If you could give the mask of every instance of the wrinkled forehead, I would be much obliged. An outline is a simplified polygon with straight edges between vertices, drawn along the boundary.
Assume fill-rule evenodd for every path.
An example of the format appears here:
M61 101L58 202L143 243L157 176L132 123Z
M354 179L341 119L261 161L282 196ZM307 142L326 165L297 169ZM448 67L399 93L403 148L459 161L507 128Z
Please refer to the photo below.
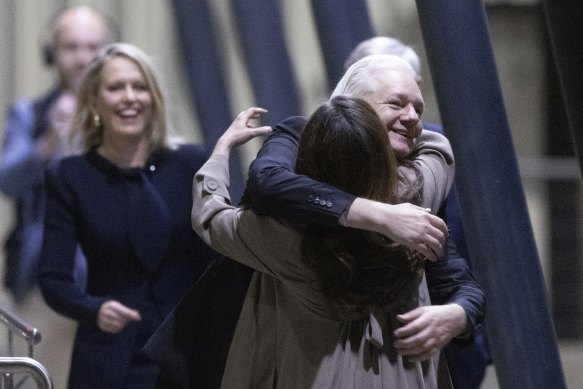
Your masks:
M406 71L390 68L378 68L371 72L369 79L368 86L371 93L378 93L387 94L396 93L409 95L413 98L422 100L421 92L418 84L415 79L414 74L407 69Z
M87 41L88 43L103 44L106 42L108 34L108 28L103 19L97 14L84 9L76 10L76 9L65 13L57 21L53 35L53 39L55 44L65 41L78 41L82 42Z

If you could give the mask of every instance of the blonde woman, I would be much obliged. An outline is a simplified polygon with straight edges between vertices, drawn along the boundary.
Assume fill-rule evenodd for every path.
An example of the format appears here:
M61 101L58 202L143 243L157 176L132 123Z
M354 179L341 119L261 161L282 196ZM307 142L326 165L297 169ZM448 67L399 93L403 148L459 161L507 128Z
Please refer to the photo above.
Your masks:
M166 121L165 103L154 68L145 54L134 46L127 44L113 44L104 48L90 64L79 88L73 128L84 151L81 155L65 158L50 168L46 174L47 190L47 205L44 243L41 260L40 283L45 300L56 311L79 322L71 363L69 388L154 388L158 368L140 353L141 348L179 299L217 256L191 230L189 216L192 200L190 189L193 175L206 159L201 146L171 144ZM72 275L75 248L79 243L87 258L87 287L83 291L75 285Z

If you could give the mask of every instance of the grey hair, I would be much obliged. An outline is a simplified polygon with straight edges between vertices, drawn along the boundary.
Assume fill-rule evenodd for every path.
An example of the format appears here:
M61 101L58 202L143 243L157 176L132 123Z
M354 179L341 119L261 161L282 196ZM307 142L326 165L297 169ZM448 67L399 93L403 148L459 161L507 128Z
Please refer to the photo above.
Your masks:
M417 81L421 81L421 62L419 57L413 48L405 44L401 41L392 37L378 36L366 40L357 45L347 59L344 65L345 71L355 62L369 55L382 54L389 54L398 56L408 62L416 73L415 78Z
M332 93L330 98L340 95L351 95L357 97L363 98L373 89L370 84L371 80L371 76L381 70L398 71L406 73L415 78L416 74L411 65L406 61L398 56L385 54L376 54L367 56L357 61L348 68Z

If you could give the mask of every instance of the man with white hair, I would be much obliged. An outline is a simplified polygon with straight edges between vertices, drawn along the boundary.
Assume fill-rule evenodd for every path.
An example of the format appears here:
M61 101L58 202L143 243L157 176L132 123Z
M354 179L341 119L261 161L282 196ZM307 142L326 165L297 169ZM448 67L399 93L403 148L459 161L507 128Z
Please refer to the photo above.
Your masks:
M483 379L487 365L493 363L484 327L480 326L477 330L473 342L462 344L458 342L453 342L445 348L445 353L450 364L450 371L455 388L478 388ZM417 82L421 86L423 81L421 67L421 60L414 49L396 38L384 36L377 36L363 41L355 47L344 64L346 70L355 62L362 58L370 55L385 54L395 55L407 61L414 71ZM469 253L466 245L457 190L454 184L441 213L446 221L461 258L470 261ZM440 124L423 121L423 128L432 131L443 134L443 128Z
M264 143L250 169L246 192L243 201L245 206L253 208L256 213L269 215L296 225L308 223L365 229L378 232L426 257L426 272L430 291L444 302L430 306L426 288L421 290L419 307L395 317L403 325L393 333L395 350L408 359L419 361L427 360L439 352L454 338L471 339L484 314L484 295L469 272L466 262L452 256L445 241L448 234L445 222L430 212L437 212L445 198L453 180L453 159L436 165L419 163L414 157L422 153L432 153L438 157L438 152L430 146L436 142L449 148L449 142L441 135L422 130L420 118L424 108L424 102L412 69L405 61L394 56L380 55L367 57L351 67L333 94L351 94L367 101L377 113L388 132L392 147L400 163L427 170L431 174L403 175L400 190L419 193L418 204L385 204L362 198L357 198L328 185L295 174L294 169L298 140L306 119L302 117L288 118L278 125ZM197 385L202 379L219 383L225 357L212 356L215 363L204 367L187 352L193 346L198 348L231 340L237 322L213 307L226 303L225 290L231 299L239 294L242 299L247 289L234 290L234 262L227 259L207 272L147 345L148 355L161 364L161 379L158 387L173 387L171 381ZM430 177L434 169L442 169L437 174L446 175L448 179L441 187L436 180L419 180L419 176ZM212 333L192 333L192 322L198 326L208 321L202 328L218 328ZM433 190L426 191L437 195L428 198L419 190L421 185L434 185ZM446 379L444 388L449 386L449 374L439 374ZM438 260L445 251L449 254Z
M395 335L402 338L394 344L398 351L415 359L423 359L440 350L454 338L471 339L482 320L484 304L483 293L471 275L467 262L457 256L450 239L447 247L443 244L445 235L440 236L441 226L435 214L439 211L447 195L447 191L432 190L437 196L430 199L420 198L421 208L411 204L382 204L349 195L330 186L294 173L295 153L305 118L294 117L283 121L266 140L250 168L245 200L256 212L288 220L293 223L307 223L327 225L341 225L380 232L396 242L407 246L434 261L447 252L446 256L434 262L427 262L426 271L429 290L440 305L423 306L405 314L404 327ZM348 94L362 98L371 104L387 129L392 147L400 164L416 164L415 155L429 138L438 135L421 129L421 115L424 109L424 102L412 69L405 61L390 55L372 55L364 58L351 65L346 73L352 75L341 80L331 95ZM414 184L414 178L408 177L406 182ZM421 185L433 185L432 181L425 181Z

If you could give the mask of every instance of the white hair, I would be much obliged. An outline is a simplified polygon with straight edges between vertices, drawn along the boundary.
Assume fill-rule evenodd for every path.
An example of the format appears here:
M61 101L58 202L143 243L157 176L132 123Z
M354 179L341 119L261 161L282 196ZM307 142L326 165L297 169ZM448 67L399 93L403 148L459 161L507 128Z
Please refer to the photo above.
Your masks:
M330 98L340 95L350 95L361 98L368 94L372 89L370 85L371 80L371 76L381 70L390 71L397 71L406 73L415 79L416 75L415 71L409 63L400 57L394 55L384 54L376 54L367 56L355 62L348 68L332 93Z

